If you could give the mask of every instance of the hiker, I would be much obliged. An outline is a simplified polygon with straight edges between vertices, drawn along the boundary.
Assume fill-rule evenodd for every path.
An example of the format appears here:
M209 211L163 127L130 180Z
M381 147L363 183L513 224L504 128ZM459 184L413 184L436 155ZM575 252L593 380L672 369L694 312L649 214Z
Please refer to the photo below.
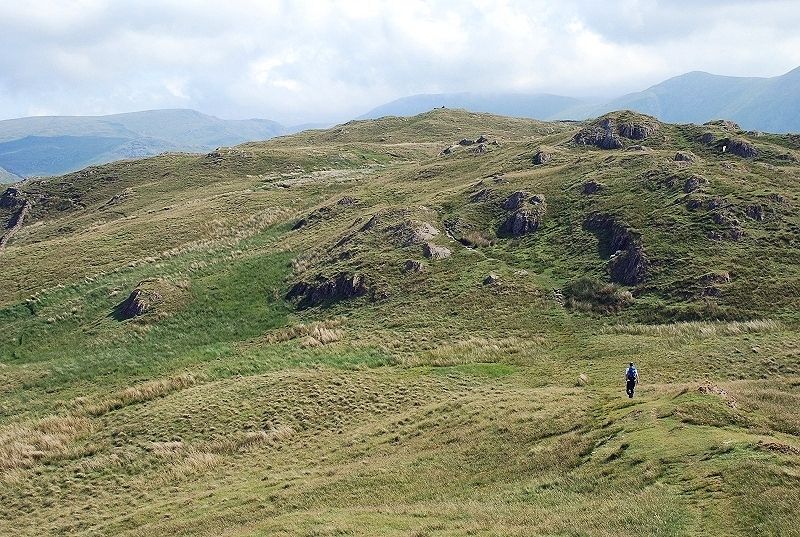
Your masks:
M628 367L625 372L626 386L626 392L629 398L633 398L635 386L638 384L639 378L638 372L633 362L630 362Z

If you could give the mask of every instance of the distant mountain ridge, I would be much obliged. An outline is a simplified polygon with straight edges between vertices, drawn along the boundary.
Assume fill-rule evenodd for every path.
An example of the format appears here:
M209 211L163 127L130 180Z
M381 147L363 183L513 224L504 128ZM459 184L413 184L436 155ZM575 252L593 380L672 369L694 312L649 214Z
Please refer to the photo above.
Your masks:
M466 93L423 94L404 97L377 107L362 115L363 120L387 115L410 116L436 107L461 108L473 111L547 120L571 119L582 120L616 110L627 109L655 116L663 121L682 123L703 123L710 120L723 118L735 121L746 129L780 133L789 132L800 132L800 67L783 75L769 78L724 76L695 71L671 78L642 91L628 94L607 101L597 100L585 100L549 94L500 94Z
M54 175L77 170L87 166L122 159L149 156L168 151L203 152L222 146L234 145L248 141L264 140L294 131L276 122L262 119L238 120L224 120L192 110L180 109L166 109L100 116L62 116L32 117L0 121L0 167L16 176Z

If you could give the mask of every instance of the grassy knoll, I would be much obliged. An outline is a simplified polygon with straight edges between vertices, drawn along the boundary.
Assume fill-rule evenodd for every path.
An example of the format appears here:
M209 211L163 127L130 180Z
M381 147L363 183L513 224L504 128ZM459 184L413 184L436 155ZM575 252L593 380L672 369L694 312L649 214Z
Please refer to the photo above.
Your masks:
M609 151L573 143L576 132L593 124L544 123L437 109L421 116L352 123L203 155L171 155L114 164L19 187L35 204L30 217L0 256L0 535L473 535L624 536L795 535L800 493L800 269L797 154L780 137L721 132L722 126L655 125L656 133ZM640 243L647 259L645 277L636 283L611 283L614 265ZM503 207L513 192L523 192L521 210L540 216L534 231L518 236L501 231L512 210ZM749 160L717 150L700 138L709 131L750 140L759 154ZM119 306L143 281L155 289L149 312L124 320ZM305 309L285 295L299 281L328 291ZM366 287L339 296L321 284L342 274L359 276ZM637 362L643 380L634 399L625 398L622 373L628 361ZM425 258L425 243L450 250L450 257ZM612 118L652 126L651 119L618 113ZM591 227L597 213L617 226ZM487 136L484 147L455 142ZM677 151L691 153L693 161L675 161ZM550 157L538 165L532 157L541 150Z

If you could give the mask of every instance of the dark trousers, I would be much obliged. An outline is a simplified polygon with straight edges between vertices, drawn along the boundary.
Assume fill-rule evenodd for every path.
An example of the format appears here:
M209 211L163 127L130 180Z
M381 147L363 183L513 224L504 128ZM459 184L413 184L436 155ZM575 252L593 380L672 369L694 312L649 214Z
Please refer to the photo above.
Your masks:
M626 384L626 392L629 398L632 398L634 395L634 390L636 385L636 381L628 380Z

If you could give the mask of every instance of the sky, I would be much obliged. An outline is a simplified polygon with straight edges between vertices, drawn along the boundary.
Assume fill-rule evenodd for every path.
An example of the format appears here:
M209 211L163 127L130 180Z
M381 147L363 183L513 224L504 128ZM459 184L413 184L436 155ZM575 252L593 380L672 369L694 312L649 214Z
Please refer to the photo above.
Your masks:
M449 0L361 0L216 0L0 0L0 119L38 115L93 115L161 108L191 108L223 118L268 118L287 124L348 120L390 100L418 93L470 92L541 92L580 97L612 97L639 90L693 69L731 76L776 76L800 66L800 1L706 0Z

